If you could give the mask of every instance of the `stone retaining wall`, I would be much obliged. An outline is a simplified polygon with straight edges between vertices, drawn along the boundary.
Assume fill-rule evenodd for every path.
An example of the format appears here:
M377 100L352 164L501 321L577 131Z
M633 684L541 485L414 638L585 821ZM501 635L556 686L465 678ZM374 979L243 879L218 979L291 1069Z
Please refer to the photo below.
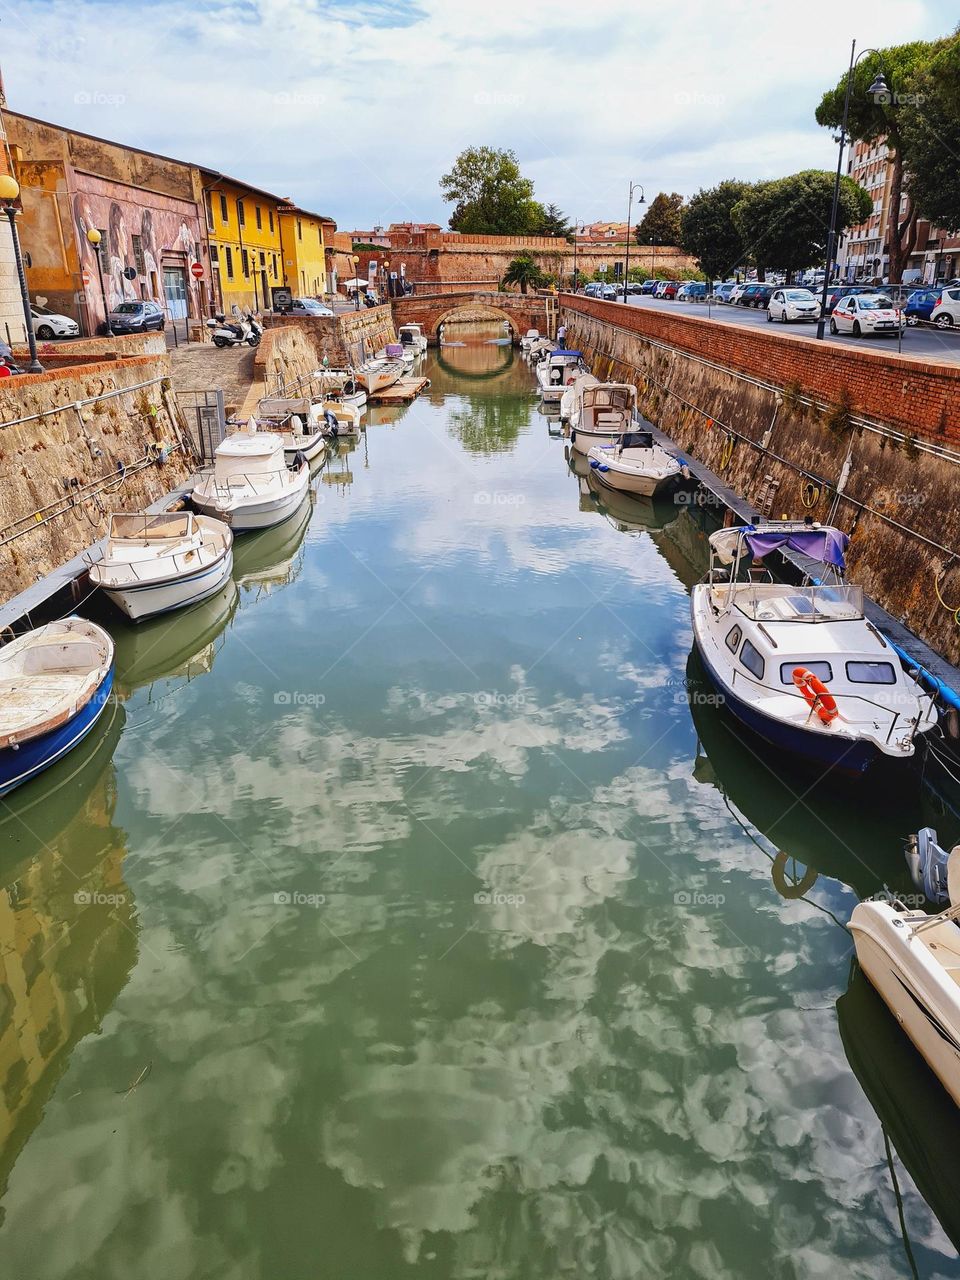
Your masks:
M948 603L960 607L960 602L960 512L960 449L950 447L960 440L960 370L911 359L783 337L736 326L564 296L562 305L570 345L581 349L598 378L630 381L637 385L640 411L765 515L828 519L851 534L850 578L951 662L960 663L960 632L953 613L938 602L935 583Z
M182 482L192 470L189 458L177 447L165 462L134 471L156 445L178 445L182 424L171 417L176 407L167 381L104 399L109 391L169 377L166 353L102 361L0 381L0 544L0 600L5 601L79 553L106 532L105 512L140 510ZM28 522L10 526L98 480L117 486L115 491L76 506L46 523ZM48 411L42 418L17 425L14 420ZM119 485L119 462L131 471ZM11 533L23 530L22 536L6 542ZM92 399L77 412L74 404Z

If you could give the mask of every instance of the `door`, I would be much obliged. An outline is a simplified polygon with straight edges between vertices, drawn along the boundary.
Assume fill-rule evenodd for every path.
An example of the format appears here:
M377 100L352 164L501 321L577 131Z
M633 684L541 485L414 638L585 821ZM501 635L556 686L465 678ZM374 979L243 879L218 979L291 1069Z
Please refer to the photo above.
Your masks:
M187 290L185 273L181 268L163 267L164 292L168 314L172 320L186 319L187 315Z

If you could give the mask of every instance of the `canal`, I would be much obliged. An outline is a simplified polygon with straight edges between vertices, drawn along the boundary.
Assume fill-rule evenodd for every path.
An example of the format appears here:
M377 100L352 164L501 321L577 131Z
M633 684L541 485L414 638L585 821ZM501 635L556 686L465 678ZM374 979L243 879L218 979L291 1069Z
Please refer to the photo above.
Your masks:
M530 369L492 330L452 324L424 367L432 388L405 410L371 410L366 435L327 464L300 519L239 542L232 586L195 611L134 630L113 618L119 695L99 733L3 808L0 872L0 1274L21 1280L384 1280L885 1277L955 1275L960 1127L954 1110L852 965L846 922L856 901L888 884L908 891L901 838L936 816L912 779L833 790L790 776L732 733L692 660L687 590L703 571L710 514L686 500L656 505L604 498L566 462L566 443L538 409Z

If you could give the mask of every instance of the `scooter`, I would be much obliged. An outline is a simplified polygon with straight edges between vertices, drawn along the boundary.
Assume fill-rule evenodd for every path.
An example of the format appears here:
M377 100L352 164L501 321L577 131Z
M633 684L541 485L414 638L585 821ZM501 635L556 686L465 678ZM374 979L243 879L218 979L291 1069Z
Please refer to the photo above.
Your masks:
M19 374L23 373L23 369L16 363L10 346L4 342L0 340L0 377L7 377L15 374Z
M249 310L244 316L235 305L233 309L234 319L229 322L223 314L219 314L206 322L207 327L213 329L212 340L217 347L231 347L246 344L252 347L259 346L263 331L261 324Z

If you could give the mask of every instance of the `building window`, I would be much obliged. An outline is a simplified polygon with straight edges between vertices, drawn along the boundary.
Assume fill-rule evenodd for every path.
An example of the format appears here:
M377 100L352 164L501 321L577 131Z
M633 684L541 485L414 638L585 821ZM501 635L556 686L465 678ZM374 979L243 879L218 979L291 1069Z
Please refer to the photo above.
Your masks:
M268 212L269 220L269 228L271 233L275 232L274 231L274 215L272 210Z
M298 217L297 222L297 236L298 240L302 240L302 222Z
M278 267L277 256L274 252L272 255L272 273L275 279L278 275Z
M210 247L210 256L211 264L217 265L219 261L219 255L218 246L213 243Z
M232 251L231 247L225 246L224 250L225 256L226 274L229 281L234 279Z
M141 235L136 234L132 234L131 239L136 270L139 275L145 275L146 272Z
M244 277L249 277L249 264L248 251L244 247L241 251L242 270Z
M245 211L243 201L239 199L237 201L237 212L238 222L241 228L245 226Z
M221 220L224 225L228 224L228 208L226 196L221 193L220 196L220 208Z
M262 230L262 221L261 208L258 204L255 208L255 214L256 226L258 230Z
M205 204L208 230L213 230L214 224L213 215L212 194L208 189L205 193Z

